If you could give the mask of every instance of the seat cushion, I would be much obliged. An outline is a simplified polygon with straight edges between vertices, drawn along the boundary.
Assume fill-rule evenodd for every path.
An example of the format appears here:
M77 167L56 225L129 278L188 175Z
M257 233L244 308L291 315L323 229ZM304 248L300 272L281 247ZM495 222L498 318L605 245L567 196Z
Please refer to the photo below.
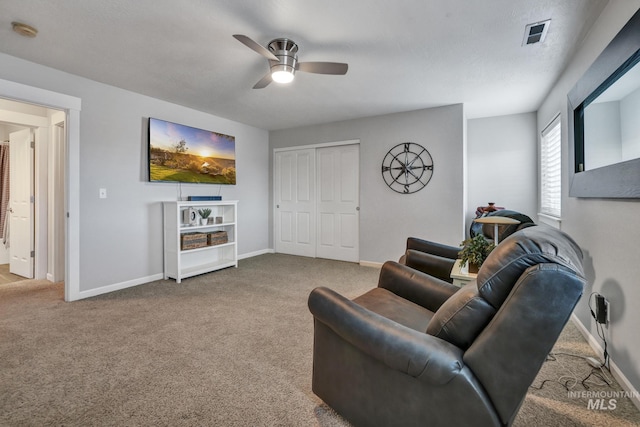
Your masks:
M421 332L425 331L434 312L432 312L383 288L375 288L352 300L359 305L380 315L410 328Z
M523 272L528 268L534 265L544 263L555 263L568 268L579 276L584 277L582 266L582 251L573 239L561 231L544 225L539 225L523 229L513 234L499 244L490 254L483 264L477 276L477 284L480 295L490 303L496 309L500 307Z
M470 283L461 289L444 303L440 307L434 315L426 328L427 333L445 340L464 350L468 348L497 312L489 303L480 296L475 283Z

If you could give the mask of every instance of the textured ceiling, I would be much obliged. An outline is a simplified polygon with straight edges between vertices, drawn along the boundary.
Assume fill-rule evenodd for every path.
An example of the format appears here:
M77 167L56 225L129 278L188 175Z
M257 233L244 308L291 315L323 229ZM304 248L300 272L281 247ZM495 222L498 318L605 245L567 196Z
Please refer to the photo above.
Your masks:
M301 126L464 102L468 118L535 111L570 59L574 50L608 1L596 0L491 0L484 1L452 0L194 0L186 1L164 0L0 0L0 51L21 58L84 77L269 130ZM298 73L294 82L286 86L273 83L260 91L251 88L268 70L268 61L233 38L239 32L264 45L276 37L289 37L299 44L299 61L348 62L349 70L345 77ZM552 19L545 43L521 46L526 24ZM21 21L39 29L38 37L29 40L11 31L11 21Z

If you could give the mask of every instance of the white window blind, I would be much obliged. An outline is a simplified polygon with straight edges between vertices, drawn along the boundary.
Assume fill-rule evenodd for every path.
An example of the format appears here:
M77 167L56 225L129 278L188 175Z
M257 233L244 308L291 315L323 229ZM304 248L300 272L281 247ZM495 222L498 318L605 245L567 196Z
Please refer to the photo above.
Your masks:
M561 217L561 126L560 115L548 126L542 131L541 140L541 157L540 161L541 167L541 213L557 217Z

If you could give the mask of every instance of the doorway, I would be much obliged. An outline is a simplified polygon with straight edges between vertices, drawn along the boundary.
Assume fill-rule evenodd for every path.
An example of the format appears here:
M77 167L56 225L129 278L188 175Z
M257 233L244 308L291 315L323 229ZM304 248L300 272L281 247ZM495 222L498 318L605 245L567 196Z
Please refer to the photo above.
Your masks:
M0 98L0 136L3 142L9 140L10 168L10 196L6 215L7 227L3 229L3 240L7 242L0 245L0 284L30 279L46 279L57 282L64 280L64 268L54 262L64 257L65 248L64 231L64 222L59 220L64 217L64 149L65 143L64 124L66 115L61 111L25 103Z
M82 102L80 98L48 90L0 79L0 97L41 106L46 106L64 112L66 120L65 125L64 187L64 259L64 301L74 301L82 298L79 282L80 270L79 266L80 246L80 226L79 219L80 205L79 201L80 139L80 115ZM36 252L38 252L38 240L36 240ZM38 162L39 156L35 155ZM40 182L37 178L35 182Z
M279 150L274 151L274 244L276 252L311 257L316 257L353 262L359 262L359 140Z

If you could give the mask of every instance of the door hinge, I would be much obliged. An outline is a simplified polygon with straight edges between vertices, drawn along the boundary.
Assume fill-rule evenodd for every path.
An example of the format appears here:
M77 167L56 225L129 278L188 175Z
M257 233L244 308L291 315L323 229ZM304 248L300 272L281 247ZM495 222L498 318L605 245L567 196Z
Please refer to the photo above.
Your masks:
M35 202L35 196L31 195L33 196L30 196L30 202L33 203Z
M33 258L35 257L35 251L31 251L30 253L30 257Z
M32 140L30 144L31 148L34 149L35 147L35 140Z

